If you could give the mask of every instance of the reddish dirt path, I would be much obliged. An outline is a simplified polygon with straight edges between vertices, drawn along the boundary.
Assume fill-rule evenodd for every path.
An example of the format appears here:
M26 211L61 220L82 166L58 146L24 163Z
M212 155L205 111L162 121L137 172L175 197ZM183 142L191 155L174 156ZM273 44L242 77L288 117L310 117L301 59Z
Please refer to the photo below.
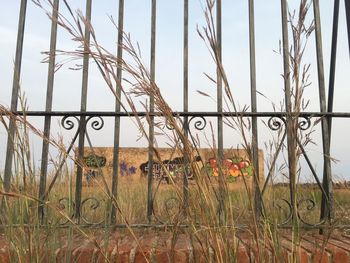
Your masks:
M98 238L94 241L90 241L82 238L75 238L73 242L70 240L70 247L66 244L52 253L50 257L45 256L45 251L41 251L40 262L77 262L81 263L90 262L116 262L120 263L143 262L216 262L213 250L208 249L207 258L204 253L198 242L191 242L187 235L180 234L173 250L171 248L172 237L170 233L146 234L138 236L139 245L131 235L124 235L116 233L110 237L108 241L102 238ZM350 262L350 236L339 234L330 237L326 246L323 246L324 240L324 236L313 234L308 234L303 236L298 253L298 258L297 262L320 262L324 263L331 262ZM262 242L260 248L264 248L260 258L260 262L291 262L291 234L284 234L280 236L280 241L282 248L278 257L274 257L270 247ZM252 240L245 235L239 235L238 241L237 258L237 262L245 263L257 261L257 255L252 244ZM2 236L0 239L0 263L14 262L15 253ZM22 262L30 262L30 254L28 257Z

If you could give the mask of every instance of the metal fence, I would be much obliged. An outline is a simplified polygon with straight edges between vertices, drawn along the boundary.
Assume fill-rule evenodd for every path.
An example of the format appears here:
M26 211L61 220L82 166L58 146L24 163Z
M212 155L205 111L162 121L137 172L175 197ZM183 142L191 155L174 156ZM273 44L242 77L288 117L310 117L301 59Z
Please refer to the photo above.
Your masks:
M251 119L252 127L252 160L255 170L259 170L258 153L258 141L259 137L258 122L259 118L268 118L268 123L271 130L285 129L283 138L287 144L290 181L290 200L285 200L290 210L286 219L280 226L286 226L290 225L292 218L299 216L294 208L293 204L303 200L295 200L296 196L294 185L297 179L295 175L296 160L293 152L295 148L299 146L311 170L318 187L322 193L322 203L320 211L321 221L314 226L329 225L334 211L333 206L332 174L330 156L330 138L333 118L350 118L350 113L339 113L333 112L333 102L337 49L339 10L339 0L334 1L333 31L332 36L331 55L328 91L326 88L324 64L321 36L321 22L319 0L312 1L315 29L320 109L319 112L292 112L291 99L290 55L290 38L288 26L287 0L281 0L282 36L282 45L284 68L285 112L260 112L257 107L255 44L254 0L249 0L250 79L251 103L251 112L224 112L223 107L223 88L221 76L218 68L217 79L217 112L189 112L189 86L188 82L189 74L188 62L189 48L189 0L183 0L183 111L172 115L183 119L185 133L188 137L190 129L188 124L198 118L206 125L205 118L213 117L217 118L217 141L218 157L223 159L224 153L223 134L224 118L231 116L238 116ZM84 53L83 62L81 98L80 111L52 111L55 68L55 56L57 37L57 15L59 8L59 0L53 0L53 16L51 28L50 49L45 111L32 111L24 112L18 111L19 86L21 75L21 67L26 15L27 0L21 0L11 102L11 112L15 115L38 116L44 118L44 138L50 138L52 117L62 117L62 127L68 130L77 129L66 153L71 153L76 142L78 143L78 156L83 158L85 145L92 146L85 127L90 123L95 130L103 128L103 118L114 118L114 139L112 183L111 187L106 185L106 190L113 196L118 196L119 154L121 118L126 118L138 116L150 116L149 135L148 176L147 216L151 223L154 210L152 190L153 182L152 170L154 157L153 145L154 137L154 117L161 115L155 111L153 95L150 99L149 112L126 112L121 110L121 105L117 99L115 105L115 111L107 112L93 112L87 111L87 93L89 69L89 55ZM300 132L309 129L312 119L321 118L324 169L322 180L316 173L302 145L290 131L292 125L297 124ZM44 139L42 145L39 194L38 199L46 201L64 165L65 159L60 163L53 178L48 182L49 141ZM5 192L11 191L11 186L14 148L13 139L15 132L15 120L11 119L9 124L5 167L3 180ZM87 199L82 199L83 179L83 167L78 164L76 172L75 192L73 212L73 217L81 224L82 208ZM155 81L156 33L156 16L157 9L156 0L152 0L151 9L151 26L150 39L151 45L150 68L151 81ZM268 171L265 181L260 183L258 177L254 176L255 206L259 216L262 210L263 198L272 175L272 171ZM122 44L123 40L124 0L119 0L118 32L118 47L117 54L120 59L123 55ZM219 61L221 61L222 29L221 0L216 0L216 25ZM183 184L184 203L188 202L189 186L187 177L184 175ZM350 31L350 0L345 0L347 27ZM86 20L91 21L92 0L86 0ZM110 206L110 213L112 220L110 225L116 224L116 206ZM39 215L43 221L45 217L45 206L41 205L39 209ZM85 39L89 44L90 38L90 32L86 27L85 32ZM122 69L118 68L118 78L122 80ZM72 119L78 121L78 127L73 124ZM116 93L121 96L120 88ZM348 36L350 46L350 32Z

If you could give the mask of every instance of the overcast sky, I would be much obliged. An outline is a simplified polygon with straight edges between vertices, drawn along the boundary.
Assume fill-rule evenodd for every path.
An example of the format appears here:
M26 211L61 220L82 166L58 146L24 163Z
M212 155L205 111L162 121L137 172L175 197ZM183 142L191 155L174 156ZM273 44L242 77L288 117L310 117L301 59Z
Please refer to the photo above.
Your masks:
M158 0L157 8L156 80L164 96L175 111L182 111L182 86L183 0ZM255 2L256 20L257 89L267 97L258 96L258 111L272 111L271 101L278 105L283 99L282 58L273 51L278 50L281 37L280 0L269 0ZM233 1L223 0L223 60L232 88L232 93L241 107L250 103L249 68L248 11L248 1L238 0ZM22 67L21 86L28 101L29 110L44 110L45 104L47 73L47 64L40 63L45 56L40 53L49 49L49 37L51 24L45 13L28 0L26 31ZM202 0L190 0L189 79L190 111L215 111L216 105L212 99L198 95L196 89L210 94L215 98L215 86L204 76L204 72L214 76L215 67L210 58L207 48L196 32L196 26L204 26L204 18L201 6ZM0 0L0 104L9 106L12 86L13 70L20 0ZM148 64L150 45L150 0L125 0L125 31L130 32L132 39L140 43L144 60ZM80 110L81 72L69 70L67 65L58 71L55 78L53 110ZM345 15L343 3L341 5L338 54L334 111L349 111L349 93L346 85L349 81L349 56L345 23ZM93 3L92 22L101 44L114 54L116 49L117 32L107 16L112 15L117 21L118 1L95 1ZM332 168L336 177L350 179L348 173L350 169L348 144L345 142L350 126L348 121L335 120L332 135L332 156L341 161ZM95 67L92 65L89 78L88 110L114 111L114 99ZM320 0L326 79L328 83L333 5L333 1ZM319 102L317 88L317 74L314 39L312 35L308 44L304 62L311 63L310 71L312 84L305 92L305 98L310 99L309 111L319 111ZM145 146L145 140L138 140L138 129L127 120L122 120L121 146ZM112 146L113 140L112 119L106 121L104 129L99 132L90 132L95 146ZM315 133L316 146L309 146L307 150L317 170L320 174L322 169L321 155L322 147L319 134L319 127ZM57 49L74 50L77 46L62 29L59 29ZM231 129L225 128L225 147L234 147L241 142ZM53 119L53 137L62 132L67 143L73 134L58 129L58 119ZM264 142L272 138L260 122L260 148L264 148ZM34 151L39 157L42 142L37 138L31 138ZM73 9L85 10L85 3L81 0L70 0ZM2 171L5 157L5 147L0 148L0 169ZM6 131L0 127L0 144L6 145ZM41 129L43 125L43 120L36 118L30 120ZM299 0L289 1L291 10L296 7ZM310 173L305 167L305 177ZM39 164L38 157L35 163Z

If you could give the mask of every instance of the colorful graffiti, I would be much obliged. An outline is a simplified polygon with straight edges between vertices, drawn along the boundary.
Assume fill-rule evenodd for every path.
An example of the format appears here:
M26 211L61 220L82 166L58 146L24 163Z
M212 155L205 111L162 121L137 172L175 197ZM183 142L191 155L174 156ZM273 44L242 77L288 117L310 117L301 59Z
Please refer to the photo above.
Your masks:
M130 167L129 164L124 161L122 161L119 165L120 171L120 175L123 176L131 176L135 174L136 174L137 170L137 168L131 165Z
M236 181L237 177L241 176L248 177L252 176L253 174L253 167L249 161L242 158L239 158L235 157L233 158L228 158L223 161L222 167L222 171L227 180L231 182ZM206 171L212 176L217 177L219 176L219 166L216 159L214 158L210 158L205 167Z
M83 158L84 163L87 168L86 170L85 168L85 174L84 174L88 183L100 176L101 176L99 168L102 168L106 166L107 162L105 157L97 155L91 154ZM137 173L137 167L131 165L124 161L123 161L119 163L119 171L121 176L131 176ZM107 167L111 167L110 163Z
M86 166L90 168L100 168L105 166L106 164L106 158L104 156L100 156L95 154L91 154L83 158L83 160Z
M168 173L169 174L175 178L175 177L180 176L184 174L184 169L185 161L184 157L178 157L171 160L166 160L161 163L157 162L153 162L152 172L153 176L155 179L160 180L164 178L169 183ZM147 175L148 173L148 162L147 162L140 165L140 169L143 175ZM194 161L197 162L201 161L201 157L200 156L196 156ZM192 179L192 174L187 174L188 179Z
M84 163L88 168L84 174L88 183L88 186L90 186L91 181L99 176L100 176L100 172L96 169L104 167L106 164L106 159L104 156L100 156L95 154L91 154L83 158Z

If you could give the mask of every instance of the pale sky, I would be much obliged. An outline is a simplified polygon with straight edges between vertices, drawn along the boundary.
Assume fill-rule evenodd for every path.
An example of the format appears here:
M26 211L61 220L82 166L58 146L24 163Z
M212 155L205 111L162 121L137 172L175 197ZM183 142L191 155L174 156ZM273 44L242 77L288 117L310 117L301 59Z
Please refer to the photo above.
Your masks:
M183 0L157 0L157 11L156 80L169 104L173 107L174 111L182 111L182 86ZM256 21L257 89L269 99L258 95L258 111L273 111L270 100L278 105L283 99L282 58L272 50L278 50L281 37L280 0L271 0L263 1L257 0L255 4ZM233 1L223 0L223 58L234 96L241 107L250 103L248 18L248 1L238 0ZM28 0L24 48L22 67L21 86L28 100L29 110L44 110L45 104L47 73L47 64L40 63L44 56L40 53L49 49L49 37L51 24L45 13ZM207 48L196 32L196 26L204 26L204 18L201 6L202 0L190 0L189 79L190 111L215 111L216 105L214 101L198 94L195 90L200 90L210 94L215 98L215 86L204 76L204 72L214 76L215 66L211 60ZM0 104L9 106L11 93L19 8L20 0L0 0ZM139 42L143 53L143 58L148 66L150 43L150 0L125 0L125 31L130 32L132 39ZM349 94L346 83L349 83L349 57L344 6L341 0L337 69L335 92L334 111L344 112L349 110L348 106ZM53 110L76 110L80 109L81 71L71 71L67 65L58 71L55 78ZM115 54L117 33L107 16L112 15L117 21L118 1L93 0L92 22L101 44ZM347 133L350 129L350 121L334 120L334 128L332 132L332 156L341 161L333 166L333 172L336 177L350 179L350 165L348 156ZM95 67L91 66L89 81L88 110L101 111L114 111L114 99ZM328 83L333 5L333 1L320 0L326 79ZM319 111L319 106L314 36L313 34L308 44L304 62L312 64L310 72L312 84L305 92L305 98L311 101L308 111ZM122 121L121 146L145 146L145 140L137 141L138 129L126 119ZM98 132L90 131L95 146L113 146L112 119L106 119L106 124L103 130ZM315 136L316 145L306 148L321 178L322 165L321 158L322 146L318 127ZM77 46L62 29L59 29L57 49L74 50ZM231 129L225 128L224 147L235 147L241 141ZM6 131L0 126L0 143L5 146L0 148L0 170L3 170L5 155ZM57 124L59 120L54 118L52 134L55 138L61 132L68 143L73 133L60 130ZM264 142L272 138L269 133L260 121L260 148L264 148ZM36 165L40 164L41 141L37 138L33 138L32 143L36 157ZM85 3L81 0L70 0L73 9L85 9ZM39 118L30 119L40 130L43 126L43 121ZM297 6L298 0L289 1L291 10ZM310 173L306 167L303 174L308 177Z

